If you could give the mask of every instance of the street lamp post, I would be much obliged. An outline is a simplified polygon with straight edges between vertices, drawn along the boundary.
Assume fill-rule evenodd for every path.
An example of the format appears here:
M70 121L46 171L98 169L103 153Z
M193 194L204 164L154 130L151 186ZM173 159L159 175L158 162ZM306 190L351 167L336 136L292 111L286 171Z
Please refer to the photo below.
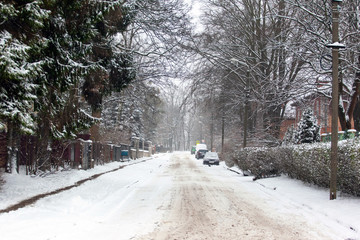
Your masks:
M345 46L339 43L339 5L343 0L332 0L332 37L332 44L328 44L327 47L332 48L332 105L331 136L332 134L331 140L330 179L330 200L336 199L337 172L338 158L338 120L339 90L338 81L339 55L339 48L345 48Z

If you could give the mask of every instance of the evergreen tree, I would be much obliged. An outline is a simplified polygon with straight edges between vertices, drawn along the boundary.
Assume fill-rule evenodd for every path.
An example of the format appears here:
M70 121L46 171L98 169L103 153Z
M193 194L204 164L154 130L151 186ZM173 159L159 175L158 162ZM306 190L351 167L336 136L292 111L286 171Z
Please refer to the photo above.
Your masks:
M320 140L320 128L317 123L317 120L313 113L313 109L307 108L303 113L300 121L298 124L297 130L296 137L295 139L296 143L308 143L319 142Z
M41 73L42 60L33 58L46 44L45 38L36 33L43 27L43 23L49 16L47 11L40 6L44 3L40 0L36 1L32 0L23 1L3 1L0 4L0 84L0 121L7 122L8 134L8 172L13 172L17 164L17 150L19 147L19 137L20 133L33 133L35 129L35 123L32 113L33 101L37 99L35 94L39 86L32 81Z
M51 139L73 138L81 130L89 128L95 121L93 117L80 107L80 102L81 89L89 85L86 76L92 76L97 79L95 86L88 89L93 90L100 90L101 95L105 92L122 89L131 78L124 77L132 74L123 73L131 71L131 55L120 50L116 50L112 42L116 33L123 31L129 23L136 1L125 1L115 0L111 1L95 0L55 0L51 1L37 0L24 0L20 1L1 1L0 6L0 47L1 51L0 60L0 122L6 122L9 130L9 149L18 149L19 139L13 140L12 136L19 136L20 131L32 134L36 134L39 140L36 166L34 168L48 169L50 165ZM9 159L15 159L16 153L11 151ZM94 104L90 101L90 105L98 107L97 103L101 102L101 98Z
M89 128L98 120L90 115L102 109L102 98L114 91L120 91L128 85L135 77L133 45L124 44L124 36L117 33L123 33L134 19L140 8L144 8L143 1L132 0L128 1L118 0L25 0L17 1L5 0L0 3L0 101L0 123L6 123L10 134L9 149L15 149L19 147L19 139L12 140L12 136L20 136L19 131L37 135L38 139L36 163L33 169L47 170L50 166L51 140L56 139L73 138L81 131ZM82 106L82 94L93 112L89 114ZM133 119L140 118L144 113L140 111ZM157 2L149 1L150 5L157 6ZM156 10L156 8L149 8L149 13ZM17 155L14 151L9 159ZM147 22L155 24L157 20ZM153 111L146 114L152 115Z
M45 23L42 33L48 41L47 47L39 57L44 57L46 60L44 64L44 74L37 79L37 84L43 86L38 93L36 108L38 112L38 135L39 139L38 168L49 169L50 150L49 145L51 139L67 138L72 137L81 130L90 128L98 119L93 117L80 107L80 94L84 94L85 98L94 110L100 109L102 96L109 85L109 75L111 78L111 63L117 62L118 56L111 43L115 34L125 28L124 19L126 15L122 10L128 6L132 6L131 2L125 4L121 1L110 1L58 0L46 2L45 6L51 13L49 19Z
M295 137L296 131L293 125L291 125L287 130L285 133L282 143L284 145L292 144L295 143Z
M98 19L95 25L97 32L92 41L92 50L91 57L92 61L98 63L96 67L85 77L85 82L82 87L84 97L91 107L93 117L100 119L102 110L102 101L104 96L110 95L112 91L119 92L131 81L135 78L135 72L133 66L133 59L131 51L120 50L117 46L116 34L124 32L136 13L136 4L119 4L115 5L107 3L105 10L102 18ZM92 140L96 141L100 141L99 123L95 123L91 128L90 133L91 131Z
M84 75L92 66L89 62L89 44L94 33L94 31L89 10L92 6L90 1L83 1L79 0L71 1L45 1L44 6L50 13L49 18L45 21L41 33L43 37L47 39L47 45L40 54L34 57L44 60L43 69L43 74L39 76L35 79L37 85L41 86L37 92L37 98L35 104L35 109L38 113L38 127L37 135L39 140L37 158L37 165L35 169L39 168L43 170L48 169L50 165L50 154L51 150L50 145L51 139L59 139L71 136L84 127L90 126L91 121L84 113L84 119L79 118L82 112L77 103L78 97L72 98L78 86ZM76 106L69 108L67 106Z

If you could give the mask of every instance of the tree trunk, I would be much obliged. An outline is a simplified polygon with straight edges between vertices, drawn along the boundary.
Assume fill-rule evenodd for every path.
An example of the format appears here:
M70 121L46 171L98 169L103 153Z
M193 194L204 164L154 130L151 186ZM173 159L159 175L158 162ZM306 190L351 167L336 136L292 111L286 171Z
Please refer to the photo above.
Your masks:
M357 129L355 130L360 131L360 105L359 101L358 101L355 107L354 112L354 129Z
M69 122L73 120L73 117L76 113L79 108L78 88L77 83L76 85L72 87L69 91L69 97L67 100L67 102L64 108L63 114L61 114L60 119L59 126L59 130L64 128L65 126L69 124Z
M360 72L357 72L355 78L353 85L352 92L352 94L350 104L348 110L348 119L346 123L346 124L349 128L350 129L354 129L354 114L355 108L358 102L358 98L360 93ZM360 55L359 57L359 65L360 63Z
M94 142L99 142L101 141L100 130L100 122L96 122L98 123L93 124L91 128L90 127L91 140ZM92 111L92 116L96 118L101 118L101 113L102 113L101 109L97 109Z
M34 170L35 172L39 169L42 171L50 170L51 163L50 160L51 154L50 133L50 124L49 115L46 110L45 112L39 114L40 119L38 137L39 137L36 161L37 165Z
M8 121L8 133L7 146L8 154L6 170L9 173L15 173L15 172L19 173L19 154L18 154L20 146L20 133L18 124L13 122L14 121Z
M358 101L358 97L360 92L360 73L359 71L356 75L356 79L354 81L353 86L352 93L349 106L347 112L345 111L344 104L340 102L339 107L339 119L341 127L343 131L354 128L353 124L354 120L354 112L356 105ZM347 113L347 117L346 119L346 115Z

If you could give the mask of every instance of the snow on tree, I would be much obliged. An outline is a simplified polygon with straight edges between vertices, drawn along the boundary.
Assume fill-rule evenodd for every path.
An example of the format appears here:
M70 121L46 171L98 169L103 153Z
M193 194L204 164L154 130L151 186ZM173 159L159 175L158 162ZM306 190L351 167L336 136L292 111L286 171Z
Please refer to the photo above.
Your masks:
M48 17L48 12L40 8L41 1L34 1L28 3L24 6L20 4L6 4L0 3L0 47L1 51L0 58L0 77L1 81L0 94L1 99L0 106L0 117L7 121L11 121L20 125L20 131L28 133L33 133L34 127L34 122L31 114L32 100L36 99L35 92L36 86L31 80L40 72L42 61L32 59L32 54L40 47L44 45L43 39L35 34L38 29L42 27L42 21ZM32 28L24 33L16 26L20 25L27 29Z
M129 82L128 78L124 79L123 71L131 69L131 63L123 59L131 59L127 51L116 49L113 43L116 33L123 31L129 24L133 1L126 2L120 1L104 1L100 0L88 1L79 0L69 1L59 1L46 1L45 8L51 10L49 20L45 22L42 32L48 43L41 56L47 60L43 66L44 74L36 79L38 85L43 86L36 101L36 109L38 113L38 123L39 151L38 155L39 165L44 169L48 168L50 151L48 144L51 139L73 138L78 133L91 127L97 130L92 132L98 133L98 123L101 119L101 113L102 97L110 92L116 87L116 90L125 85L118 82ZM81 101L82 94L90 107ZM94 140L98 140L98 135L94 135ZM116 75L112 70L117 67Z
M243 112L248 111L247 124L249 137L258 138L257 142L265 144L277 143L280 132L280 127L284 116L286 103L292 99L300 87L305 86L303 72L305 61L302 60L304 53L302 44L305 42L303 32L296 22L290 20L293 16L297 16L299 12L290 8L285 0L277 0L265 1L261 0L239 1L223 0L225 1L209 1L208 8L203 17L206 30L201 36L201 41L196 49L213 65L218 79L222 79L227 95L223 100L229 110L229 114L236 117L239 122L244 122ZM205 82L207 72L205 68L200 79L193 85Z
M282 143L284 145L292 144L295 143L296 130L292 124L287 130L285 133Z
M42 1L6 1L9 3L0 3L0 104L0 121L7 122L8 136L8 163L7 172L14 172L17 165L17 153L20 141L19 137L20 133L24 133L33 134L36 127L32 109L33 103L36 99L36 92L41 86L34 84L34 81L41 72L41 68L43 61L34 57L46 44L46 40L36 33L43 27L43 23L48 17L49 12L41 7Z
M354 0L350 1L342 1L339 8L340 14L339 42L347 47L340 52L339 73L339 93L343 98L344 102L340 102L339 109L339 122L343 131L353 128L359 128L360 116L359 112L360 106L359 100L360 78L360 59L359 55L360 43L360 33L359 22L360 24L359 12L360 0ZM331 11L332 1L317 0L309 1L287 0L286 1L292 9L297 9L301 12L301 16L292 20L299 22L301 27L304 31L305 40L303 45L306 55L304 59L309 67L308 72L315 78L323 77L322 85L331 88L331 81L325 79L331 77L331 49L323 46L331 43L332 35L332 16ZM326 95L331 98L330 94Z
M161 113L160 110L161 101L159 95L159 89L165 88L169 88L169 79L177 78L185 74L178 74L185 69L183 64L185 53L179 44L190 37L188 21L186 17L186 8L180 0L158 1L145 0L143 1L137 1L136 13L131 20L133 20L126 30L117 35L116 44L120 49L132 49L131 54L120 56L118 63L114 62L116 67L111 69L110 78L114 79L126 79L125 76L134 77L132 83L126 83L126 88L121 90L119 100L109 101L105 99L103 104L102 115L101 131L106 133L104 138L108 137L110 132L114 132L113 126L117 129L124 129L117 135L125 138L127 134L155 142L159 136L157 127L163 126L160 120ZM124 82L114 82L110 79L111 85L115 88L118 86L122 87ZM115 113L110 109L117 109L120 111ZM115 104L112 107L111 101ZM118 69L123 69L119 73ZM105 125L109 129L104 129ZM109 121L110 118L115 121Z
M37 157L37 165L34 169L41 167L45 169L49 167L50 144L51 139L73 138L81 131L89 128L97 119L92 117L81 104L81 88L84 84L85 77L91 74L100 73L98 78L100 87L91 89L108 91L117 90L124 86L119 82L129 82L124 77L123 70L131 71L131 58L127 51L114 49L112 42L115 34L125 29L131 20L132 12L136 10L136 1L128 1L78 0L70 1L56 0L52 1L32 0L23 1L3 1L0 5L0 47L1 51L0 60L0 121L6 122L10 135L19 136L20 131L37 135L39 141ZM9 143L12 149L18 148L19 140L10 138Z
M106 7L103 12L102 17L97 20L95 27L97 31L92 40L91 54L90 58L95 63L97 63L91 71L84 78L85 81L82 87L82 91L86 101L90 104L93 116L101 119L102 111L102 102L104 97L109 95L113 92L119 92L129 84L136 76L133 65L133 58L131 49L126 50L120 46L117 36L124 32L135 16L137 11L135 6L136 2L124 4L119 4L121 1L116 4L102 2ZM93 141L100 141L99 123L95 123L90 130Z
M317 125L317 120L315 116L314 115L313 110L309 108L305 109L302 115L302 117L299 123L298 123L296 135L295 139L295 143L310 143L319 142L320 140L320 128L318 124Z
M75 138L77 133L89 129L95 122L99 122L103 105L102 98L114 92L120 92L134 80L144 83L143 87L147 88L146 84L167 78L170 74L165 74L160 71L174 72L174 63L177 59L178 44L187 29L183 12L176 7L182 2L175 0L164 3L156 1L120 0L75 0L71 1L57 0L48 1L40 0L6 1L0 2L0 47L1 51L0 76L0 122L5 122L12 136L20 136L20 130L38 136L36 163L33 169L47 170L50 166L51 140ZM140 107L144 102L149 104L158 103L158 91L153 89L148 92L142 91L137 92L129 100L135 99L136 103L127 107L128 101L116 109L131 113L122 118L124 126L128 123L139 136L152 135L158 121L153 119L157 114L157 110L147 106ZM10 141L11 149L17 148L19 144L18 138ZM98 118L94 117L94 109L100 113ZM172 60L173 67L165 67ZM149 119L141 119L145 116L150 116ZM131 30L126 31L131 23ZM137 76L141 68L141 76Z

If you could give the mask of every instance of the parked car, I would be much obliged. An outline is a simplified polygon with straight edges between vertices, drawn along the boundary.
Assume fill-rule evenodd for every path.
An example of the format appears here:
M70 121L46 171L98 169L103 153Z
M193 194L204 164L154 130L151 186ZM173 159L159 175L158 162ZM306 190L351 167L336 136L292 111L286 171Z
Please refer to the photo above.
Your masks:
M204 158L205 154L209 151L206 149L201 149L197 151L195 156L197 159L201 159Z
M196 150L196 146L192 146L191 150L191 154L195 154Z
M203 160L203 164L209 165L213 164L211 165L219 165L219 158L217 153L215 152L207 152L204 157Z

